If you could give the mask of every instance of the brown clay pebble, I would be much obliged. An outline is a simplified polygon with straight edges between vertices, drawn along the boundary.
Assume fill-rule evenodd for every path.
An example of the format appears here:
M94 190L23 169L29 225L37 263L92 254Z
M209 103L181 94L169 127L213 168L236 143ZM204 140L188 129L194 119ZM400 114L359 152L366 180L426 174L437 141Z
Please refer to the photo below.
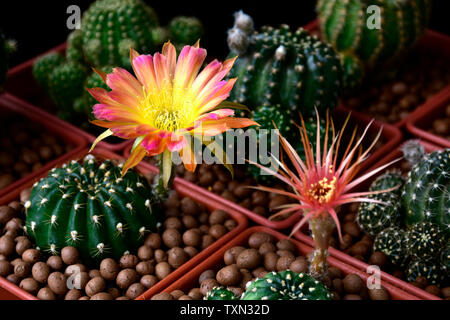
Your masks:
M22 278L26 277L30 274L31 270L31 266L30 263L23 261L18 261L14 266L14 274L20 278Z
M10 282L15 284L18 285L20 281L20 278L14 274L11 274L7 276L6 279Z
M12 219L16 215L16 211L11 208L11 207L4 205L2 206L0 206L0 225L4 225L5 224Z
M209 234L217 240L227 233L227 229L222 225L220 224L214 224L216 225L212 225L209 230Z
M441 290L435 285L430 285L426 287L425 290L426 291L431 294L436 296L441 297Z
M82 292L80 290L76 289L70 289L66 294L64 298L66 300L79 300L82 296Z
M390 300L390 296L386 289L385 289L382 287L381 287L377 289L370 289L368 290L369 296L371 300Z
M37 281L32 278L26 278L21 281L19 285L20 288L30 293L35 293L38 291L39 287L39 285Z
M153 258L153 252L152 248L149 247L144 245L145 246L141 246L138 250L138 256L141 260L145 261L149 260Z
M351 294L356 294L360 292L364 284L361 278L358 276L354 274L348 274L343 280L344 288L345 292Z
M178 300L194 300L188 295L183 295L179 297Z
M136 265L136 269L137 273L141 276L152 274L153 274L155 268L154 267L154 262L150 261L141 261Z
M93 270L89 270L88 274L91 279L96 277L100 277L102 276L100 271L95 269L91 269Z
M426 278L422 276L418 276L416 279L416 282L420 284L421 286L426 287L428 284L428 282Z
M157 264L155 268L155 274L159 280L161 280L168 276L171 272L171 266L166 262L161 262Z
M362 300L361 296L360 296L356 294L348 294L344 296L343 299L344 300Z
M287 255L283 255L285 256L282 256L278 259L276 267L278 271L281 271L289 269L290 265L294 262L295 258L293 256Z
M238 268L235 264L233 264L225 267L219 270L216 276L216 279L221 285L226 286L233 286L239 284L241 280L241 274Z
M138 277L137 272L133 269L122 269L118 274L116 279L116 283L119 288L124 290L128 288L131 284L135 283L138 279Z
M296 273L307 273L308 271L308 263L305 257L298 257L290 264L289 269Z
M92 279L86 284L85 291L88 296L92 297L98 293L99 293L105 290L106 285L105 280L101 277L96 277Z
M134 283L127 289L126 294L127 297L134 300L135 299L141 295L146 291L146 287L145 287L140 283Z
M119 266L116 261L110 258L106 258L101 261L100 266L100 273L103 278L108 281L113 281L115 280L120 269Z
M162 293L160 293L155 295L150 299L153 300L174 300L173 296L170 293L164 292Z
M332 286L335 291L339 294L341 295L343 293L344 289L343 283L342 279L336 278L332 280Z
M267 233L263 232L255 232L249 237L248 242L249 246L252 248L259 249L262 243L268 242L272 243L275 241L274 240L273 236Z
M198 254L198 250L194 247L192 246L188 246L183 249L186 253L187 253L190 258L191 258Z
M73 264L75 265L70 265L65 269L64 274L68 277L69 277L74 274L76 274L82 272L86 272L86 268L84 265L80 264Z
M32 275L35 280L40 283L46 283L48 278L50 274L50 268L46 263L42 262L38 262L34 264L32 268Z
M181 235L179 231L175 229L167 229L163 232L162 239L163 241L166 246L170 248L176 247L180 247L182 244L182 239Z
M83 296L78 299L79 300L90 300L90 297L88 296Z
M40 253L38 250L34 249L27 249L22 255L23 262L24 261L30 263L36 263L40 258Z
M344 222L343 229L344 233L346 233L355 238L359 237L361 230L356 222L346 222L345 224Z
M63 266L63 262L61 258L62 257L56 256L52 256L48 258L47 263L48 266L55 271L57 271L61 270Z
M37 295L37 298L40 300L56 300L56 296L55 295L51 290L50 288L46 287L40 289Z
M61 250L61 257L64 263L68 265L76 264L77 263L79 258L79 254L78 250L75 247L69 246L65 247Z
M157 233L152 233L148 235L144 243L144 245L145 245L155 250L161 248L161 238L159 234Z
M198 227L198 223L197 219L192 216L183 216L182 218L182 222L184 226L186 229L190 229Z
M155 285L158 281L158 279L153 275L145 275L140 279L140 283L145 287L148 289Z
M155 259L157 263L165 261L167 261L167 256L166 252L160 249L156 249L154 253Z
M276 245L276 247L280 250L285 250L289 251L293 253L296 252L296 248L295 246L290 240L286 239L281 239L283 240L278 241Z
M175 290L169 293L174 297L174 299L178 300L180 297L184 295L184 292L180 290Z
M198 215L200 210L199 207L195 201L190 198L186 197L181 200L181 202L180 207L183 213L184 213L187 215Z
M276 250L276 248L274 244L269 242L262 243L258 250L261 255L264 255L269 252L275 252Z
M330 275L331 279L337 278L341 278L340 279L344 277L343 272L339 269L335 267L329 267L328 270L328 274Z
M213 288L218 286L218 282L214 279L207 279L203 281L200 286L200 290L203 296L206 296L207 292L208 292L213 289Z
M14 251L15 247L13 238L11 236L5 235L1 237L0 238L0 254L1 254L7 257L11 255Z
M119 297L121 293L120 293L119 289L118 289L115 287L111 287L106 290L107 293L111 294L111 297L112 295L113 299L115 299Z
M209 279L214 279L216 276L215 272L212 270L207 270L203 272L202 272L199 277L199 284L201 284L204 280Z
M228 215L225 211L221 210L215 210L211 212L209 218L209 223L210 225L214 225L218 224L223 225L228 216Z
M189 291L188 296L189 296L194 300L199 300L203 299L203 296L201 292L200 288L194 288Z
M200 232L197 230L199 229L191 229L184 232L182 237L183 243L187 246L191 246L196 247L200 245L201 243L202 238Z
M170 249L168 253L168 262L174 269L178 268L182 265L189 259L187 254L182 248L176 247L171 249Z
M253 269L257 267L262 261L262 257L260 253L255 249L246 249L239 254L236 259L236 263L239 268Z
M63 274L60 272L54 272L49 275L49 277L47 281L49 287L55 294L60 295L64 294L68 291L67 284L67 277Z
M229 219L225 221L224 226L226 227L228 231L230 231L237 227L237 223L236 221L232 219Z
M382 268L387 265L388 261L386 256L385 254L381 252L376 251L372 253L372 254L368 261L369 265L376 265Z
M164 228L167 229L176 229L180 231L182 230L183 226L183 225L179 218L175 217L168 217L164 222Z
M129 254L125 254L127 255L123 255L120 259L120 264L119 262L120 267L124 269L131 268L135 268L137 264L139 261L138 257L134 256L136 255Z
M91 296L90 300L113 300L113 298L111 294L105 292L101 292L96 294L92 296Z
M208 247L214 243L215 241L214 237L213 237L210 235L204 235L202 238L201 248L204 249Z
M264 265L265 269L269 271L273 271L277 270L277 264L279 257L275 252L269 252L264 255Z
M21 238L23 239L18 240L16 244L16 252L18 255L22 255L26 250L31 248L32 246L32 244L30 240L26 238Z
M357 256L363 257L367 255L368 254L370 250L370 246L365 242L362 242L360 241L351 246L349 250L350 254L356 257Z
M1 261L0 262L0 276L5 277L9 275L12 271L13 270L13 266L11 265L9 261L3 260Z
M450 297L450 287L444 287L446 288L442 288L441 291L444 298L446 298Z
M224 253L224 261L226 265L230 265L236 263L236 258L241 252L245 250L245 248L240 246L236 246L229 249Z

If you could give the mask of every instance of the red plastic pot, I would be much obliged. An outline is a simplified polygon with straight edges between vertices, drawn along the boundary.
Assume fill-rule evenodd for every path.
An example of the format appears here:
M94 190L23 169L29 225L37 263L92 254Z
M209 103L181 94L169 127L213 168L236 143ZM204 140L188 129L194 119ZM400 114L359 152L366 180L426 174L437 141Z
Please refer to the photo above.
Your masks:
M422 299L429 300L441 300L440 298L395 277L381 270L381 279L385 280L393 285ZM330 256L338 259L360 270L365 271L369 266L368 264L349 255L337 249L330 247L329 252ZM402 152L399 147L392 152L387 156L381 160L367 171L370 171L394 160L402 157ZM312 238L304 233L300 231L294 234L295 238L312 246L314 243ZM441 147L425 142L420 142L425 148L426 152L433 152L441 149ZM366 183L361 186L360 190L367 190L373 180L384 172L380 172L372 178ZM385 170L389 170L395 167L395 163Z
M55 107L46 94L37 84L32 74L32 67L35 60L41 56L51 52L58 52L65 55L66 43L63 43L46 52L10 69L7 76L7 80L4 87L6 92L19 98L27 102L28 103L48 112L55 109ZM125 140L118 143L110 143L103 141L97 145L102 148L118 152L122 151L130 142ZM72 126L72 127L76 134L82 136L91 143L97 138L95 136L79 128ZM66 123L66 121L60 120Z
M444 34L428 29L427 29L422 37L415 46L418 48L427 48L424 51L433 55L445 56L448 61L450 58L450 37ZM450 94L450 84L442 89L424 103L416 108L416 110L402 120L392 124L390 124L398 128L403 128L407 126L407 123L422 116L427 110L435 108L433 107L440 102L440 97ZM314 20L303 27L310 32L317 32L319 27L318 20ZM438 143L435 139L429 140L442 145L442 143ZM450 144L447 140L447 146Z
M415 136L446 148L450 148L450 140L426 131L426 129L431 128L433 121L437 119L442 119L446 117L446 109L450 102L450 89L432 98L433 101L425 107L420 109L413 113L406 124L407 131Z
M212 199L196 193L188 187L179 179L175 179L174 184L175 190L183 197L189 197L195 201L204 205L210 210L214 210L218 209L226 211L237 223L236 228L232 230L208 247L200 252L180 267L172 272L167 277L160 281L145 293L137 300L142 300L144 296L157 294L208 257L231 241L244 231L247 227L248 223L247 219L239 212L220 203L217 203ZM0 300L5 299L14 298L24 300L36 299L36 297L32 296L17 286L11 283L4 278L0 277ZM30 187L37 181L48 173L46 172L29 180L12 192L0 198L0 205L7 204L19 198L21 190ZM124 158L106 149L97 148L91 153L99 158L104 159L111 159L120 160ZM136 168L143 173L155 172L153 167L142 164ZM76 160L81 159L88 153L86 149L65 160ZM67 161L59 160L56 166L61 165Z
M65 144L73 146L74 149L47 163L40 169L31 173L27 176L0 190L0 196L1 196L15 189L20 185L29 179L39 175L53 167L57 163L71 157L86 147L87 141L82 137L73 133L69 126L67 126L65 122L59 121L55 121L52 116L43 114L42 111L28 104L25 104L6 93L1 95L0 96L0 115L6 113L15 114L19 114L25 118L27 118L34 122L42 124L48 132L62 140Z
M163 291L169 293L175 290L180 290L187 292L191 289L198 286L198 279L202 272L210 269L217 270L220 266L224 265L223 258L225 251L235 246L246 246L248 243L248 238L256 232L265 232L274 236L278 240L289 238L287 236L271 229L264 227L253 227L246 230L221 249L217 251L210 257L180 279ZM362 280L366 282L370 275L330 256L327 260L330 266L337 267L345 274L351 273L360 276ZM389 293L393 300L418 300L418 297L415 296L381 280L381 284ZM305 255L309 254L314 249L301 241L290 239L296 246L300 254ZM153 295L144 294L145 299L150 299Z
M256 223L276 230L283 230L291 227L299 220L299 216L291 216L285 220L274 221L253 212L243 207L209 191L208 190L183 179L178 180L197 193L198 193L215 200L216 202L240 212ZM402 134L399 129L387 124L383 124L375 120L368 132L369 135L376 135L381 128L383 129L380 139L383 143L382 147L377 150L366 160L361 168L361 173L396 147L402 141ZM341 107L336 109L333 115L334 119L342 122L351 111L351 117L348 126L348 132L352 131L354 126L365 127L372 119L360 113ZM124 153L125 157L129 157L131 149L131 145L126 148Z

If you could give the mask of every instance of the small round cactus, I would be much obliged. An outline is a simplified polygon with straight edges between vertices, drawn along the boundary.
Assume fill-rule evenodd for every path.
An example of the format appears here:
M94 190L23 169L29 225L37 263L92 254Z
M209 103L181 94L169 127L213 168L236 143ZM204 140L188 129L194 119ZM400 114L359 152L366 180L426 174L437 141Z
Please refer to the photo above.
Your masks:
M204 298L204 300L239 300L239 296L238 298L233 292L228 289L224 287L214 287L213 289L208 292Z
M66 55L66 59L69 61L84 63L84 57L82 45L82 31L78 29L73 31L69 34L67 40Z
M408 281L413 282L417 279L417 277L421 276L427 279L428 284L439 284L443 280L443 276L439 260L433 259L428 259L430 260L416 258L411 261L407 268L406 274Z
M308 274L302 273L296 273L289 270L279 272L271 272L262 278L249 283L244 294L242 295L241 300L331 300L332 296L328 289L321 283Z
M384 230L379 233L376 237L374 241L373 250L381 252L385 254L388 258L392 264L399 266L404 266L407 260L407 245L406 247L407 240L406 233L401 229L395 227L391 227Z
M202 22L198 18L194 17L179 16L172 19L168 25L168 29L170 37L170 40L174 42L179 49L186 45L194 45L203 36L204 30Z
M408 231L408 235L407 246L410 253L414 256L421 258L432 258L438 256L441 251L448 241L447 241L445 233L440 226L432 223L424 221L417 223L411 227Z
M53 254L58 254L61 249L66 246L74 246L80 251L80 255L85 261L100 260L106 257L120 258L125 252L132 252L137 249L142 242L146 233L156 230L159 217L159 213L152 201L151 189L147 181L134 170L129 170L125 176L121 176L122 165L117 166L109 159L100 164L92 155L88 155L81 164L75 160L60 168L56 168L50 171L47 177L42 179L34 185L29 199L24 206L26 210L26 219L25 230L30 237L41 250Z
M405 182L404 178L399 170L391 170L376 178L374 182L371 185L369 191L378 191L385 190L397 187L395 190L390 192L396 195L401 195L401 190Z
M64 63L64 57L57 52L52 52L38 58L33 64L33 68L32 70L34 78L40 87L44 89L49 94L49 80L51 73L52 75L53 70Z

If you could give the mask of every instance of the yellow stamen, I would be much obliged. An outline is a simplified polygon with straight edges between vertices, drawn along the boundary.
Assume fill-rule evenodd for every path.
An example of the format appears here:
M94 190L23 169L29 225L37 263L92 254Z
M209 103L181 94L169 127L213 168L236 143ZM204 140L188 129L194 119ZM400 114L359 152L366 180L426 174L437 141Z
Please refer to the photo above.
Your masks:
M308 192L309 198L317 200L320 204L325 203L329 201L334 193L334 192L336 188L336 181L337 181L336 177L333 177L333 178L329 183L328 180L325 176L323 179L318 182L314 184L311 184L311 188Z

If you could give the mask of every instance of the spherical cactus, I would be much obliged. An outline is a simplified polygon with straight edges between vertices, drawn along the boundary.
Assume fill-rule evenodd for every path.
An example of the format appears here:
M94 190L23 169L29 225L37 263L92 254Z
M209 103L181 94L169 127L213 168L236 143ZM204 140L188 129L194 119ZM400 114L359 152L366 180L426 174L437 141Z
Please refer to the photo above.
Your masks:
M417 277L421 276L427 279L428 284L439 284L443 280L443 276L442 271L439 260L433 259L428 260L416 258L411 261L407 268L406 274L408 282L414 282L417 278Z
M242 295L241 300L331 300L332 296L328 289L322 284L309 275L304 273L296 273L289 270L279 272L271 272L262 278L254 281L248 284L245 293Z
M196 43L203 36L204 30L202 22L198 18L194 17L179 16L172 19L168 25L168 29L171 42L172 40L179 49L185 45L192 45Z
M26 210L26 223L25 230L30 237L41 250L53 254L58 254L61 249L66 246L74 246L80 251L80 255L85 261L98 260L108 257L120 258L125 252L133 252L142 244L145 233L156 230L159 217L159 212L152 202L151 189L147 181L134 170L129 170L125 176L121 176L121 165L117 166L111 161L107 160L100 164L93 156L88 155L82 163L73 161L60 168L55 168L44 178L34 185L29 199L24 206Z
M447 238L442 228L438 225L425 221L417 223L411 227L408 231L408 235L407 246L410 254L416 257L423 258L435 258L439 256L444 246L448 243Z
M365 73L364 66L361 60L355 55L348 52L343 53L339 53L340 60L342 67L342 89L345 94L351 94L355 92L361 85L364 78Z
M261 105L275 105L280 104L282 108L302 112L303 116L313 116L315 106L321 114L325 109L332 109L336 106L341 84L340 65L339 59L331 47L310 36L302 27L293 33L286 24L277 29L266 27L262 28L261 32L256 32L250 35L244 30L239 29L239 24L235 24L234 28L229 31L228 41L232 56L240 55L230 73L230 78L238 78L229 99L244 104L252 110Z
M422 35L428 23L431 9L431 0L394 0L390 1L380 0L319 0L317 6L319 25L323 39L330 43L340 52L350 52L356 55L368 65L372 65L378 62L387 60L401 54L406 49L411 47Z
M66 62L56 67L49 76L49 83L48 87L50 96L54 103L60 108L63 113L69 114L73 113L74 105L75 100L80 97L85 89L84 86L84 82L88 74L88 69L83 65L76 62Z
M140 0L96 0L83 15L82 20L82 42L84 55L88 63L96 67L110 65L126 67L130 67L129 58L129 49L131 47L139 52L153 52L160 44L160 38L158 34L159 28L158 19L153 9Z
M374 241L373 250L381 252L385 254L388 258L392 264L399 266L404 266L407 260L407 245L406 247L407 240L406 233L401 229L395 227L391 227L384 230L379 233L376 237Z
M69 35L67 39L66 56L67 60L70 61L82 63L84 62L84 57L82 45L82 31L78 29L73 31L69 34Z
M390 192L391 193L400 196L402 188L405 182L405 180L400 170L391 170L376 178L374 182L371 185L369 189L371 191L378 191L385 190L397 187L395 190Z
M64 59L62 55L57 52L51 52L35 60L33 64L33 76L36 81L40 87L44 89L48 93L49 91L49 80L50 76L54 69L64 63Z
M224 287L215 287L211 290L210 290L204 298L204 300L239 300L239 297L238 297L231 291Z
M447 279L450 279L450 243L448 243L441 253L441 267L443 271L443 272Z
M424 157L422 161L415 165L409 173L402 194L402 206L405 212L405 222L407 226L411 226L420 221L428 221L436 224L443 228L448 237L450 232L450 149L446 149L429 154Z

